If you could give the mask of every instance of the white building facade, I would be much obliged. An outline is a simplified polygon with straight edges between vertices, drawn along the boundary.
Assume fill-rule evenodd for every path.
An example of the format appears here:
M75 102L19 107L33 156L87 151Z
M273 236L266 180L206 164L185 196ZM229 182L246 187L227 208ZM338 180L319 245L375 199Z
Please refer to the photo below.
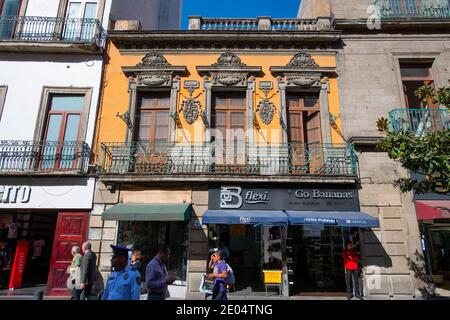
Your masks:
M90 151L94 135L99 93L101 85L106 35L112 0L0 0L0 208L0 230L15 222L20 228L15 242L8 238L8 249L14 257L18 240L29 242L26 265L23 275L23 284L30 286L47 284L46 295L67 295L66 281L67 275L66 270L72 258L70 249L75 245L79 246L86 240L95 183L95 179L88 176L89 169Z

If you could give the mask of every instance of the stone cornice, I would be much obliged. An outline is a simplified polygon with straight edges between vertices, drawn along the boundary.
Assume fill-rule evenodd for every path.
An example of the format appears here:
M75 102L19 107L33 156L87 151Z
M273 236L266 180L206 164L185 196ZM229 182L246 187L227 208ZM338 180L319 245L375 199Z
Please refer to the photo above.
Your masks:
M125 66L123 67L122 68L123 72L128 76L130 76L134 75L138 73L155 72L160 71L164 71L172 73L176 76L176 74L183 75L187 73L187 69L186 66L173 66L157 68L142 68L134 66Z
M404 18L383 18L381 21L381 29L369 29L367 24L369 20L365 19L335 19L334 21L336 29L342 31L343 34L354 32L358 32L368 34L388 34L392 32L397 32L401 31L405 33L420 33L424 31L432 31L436 33L446 33L450 32L450 18L420 18L422 19L412 18L408 19Z
M273 47L279 50L283 50L290 49L294 47L304 47L310 45L312 49L333 49L339 46L341 32L337 31L323 32L275 32L209 31L202 30L198 31L190 31L185 30L181 31L110 31L109 38L120 51L137 51L146 49L167 50L200 49L215 50L229 47L234 50L243 49L250 47Z
M293 72L299 72L297 71L308 72L314 72L324 74L328 74L332 75L336 74L336 69L333 67L328 67L308 68L301 68L282 66L272 66L274 67L270 67L270 71L275 75Z

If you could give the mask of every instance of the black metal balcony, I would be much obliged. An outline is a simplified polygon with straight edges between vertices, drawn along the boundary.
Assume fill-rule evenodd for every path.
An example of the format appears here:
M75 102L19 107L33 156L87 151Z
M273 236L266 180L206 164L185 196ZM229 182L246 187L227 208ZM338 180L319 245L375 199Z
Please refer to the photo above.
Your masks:
M0 141L0 174L40 173L62 173L83 174L87 173L90 154L90 147L84 142L55 142L51 141L47 142L31 141L13 141Z
M103 47L105 43L106 34L99 20L95 19L83 19L69 18L47 17L23 16L0 16L0 41L42 42L56 42L63 43L90 44L99 47Z
M327 144L314 144L292 143L280 145L260 145L238 144L230 146L224 146L217 143L195 144L134 142L130 143L101 143L100 174L105 175L228 175L267 176L301 176L305 175L322 176L357 176L357 159L355 151L352 145L342 144L337 145Z
M450 18L450 0L376 0L375 4L379 10L381 18Z

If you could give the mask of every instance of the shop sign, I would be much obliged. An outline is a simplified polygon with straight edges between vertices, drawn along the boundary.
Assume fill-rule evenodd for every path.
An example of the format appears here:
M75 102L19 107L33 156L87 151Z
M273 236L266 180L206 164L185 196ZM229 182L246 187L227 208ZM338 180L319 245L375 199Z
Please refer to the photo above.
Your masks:
M92 209L95 182L95 178L79 177L61 177L57 178L47 177L34 178L26 177L17 177L13 178L6 178L2 179L0 187L0 208L13 210L16 209L22 210L45 209L53 210L54 209L65 209L88 210Z
M264 187L238 186L218 186L210 187L209 192L209 209L215 210L220 209L261 210L313 210L324 211L328 210L339 211L359 211L359 205L358 192L356 188L350 188L343 186L327 187L329 186L313 188L300 186L296 187L291 186L275 188L271 186ZM330 221L326 224L335 224L336 222Z
M31 187L29 186L0 186L0 203L27 203L30 201L31 193Z

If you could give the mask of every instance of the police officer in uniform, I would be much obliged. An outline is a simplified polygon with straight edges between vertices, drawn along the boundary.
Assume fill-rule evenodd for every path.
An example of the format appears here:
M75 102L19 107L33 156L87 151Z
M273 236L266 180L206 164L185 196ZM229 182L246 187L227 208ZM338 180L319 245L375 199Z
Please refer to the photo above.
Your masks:
M111 245L113 252L113 256L111 260L111 263L113 270L108 279L104 292L102 296L102 300L140 300L140 292L141 278L140 273L132 269L128 264L128 254L130 249L122 247Z

